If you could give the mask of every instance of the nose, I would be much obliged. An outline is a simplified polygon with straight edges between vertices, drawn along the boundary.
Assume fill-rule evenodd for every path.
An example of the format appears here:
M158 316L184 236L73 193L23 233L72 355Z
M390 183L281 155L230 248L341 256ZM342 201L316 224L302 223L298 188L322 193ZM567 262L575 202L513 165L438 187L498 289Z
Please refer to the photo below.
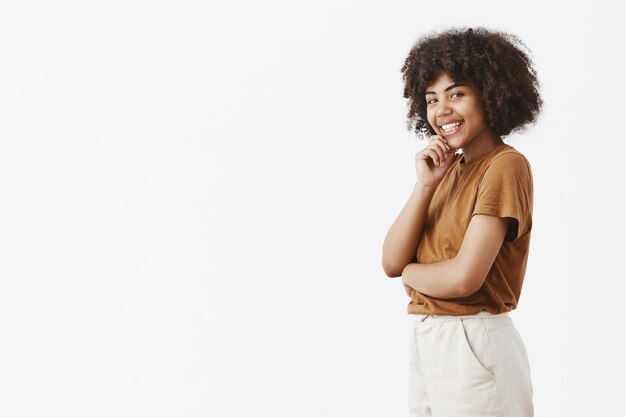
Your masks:
M452 111L447 102L448 101L442 100L437 107L435 114L438 117L446 116L450 114L451 114Z

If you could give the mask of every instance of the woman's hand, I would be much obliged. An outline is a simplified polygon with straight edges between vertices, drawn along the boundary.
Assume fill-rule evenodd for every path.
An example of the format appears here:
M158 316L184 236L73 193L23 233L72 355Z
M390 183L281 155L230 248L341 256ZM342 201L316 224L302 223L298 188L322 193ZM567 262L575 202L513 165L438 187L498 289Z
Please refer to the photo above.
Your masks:
M436 186L444 176L450 166L450 162L454 154L455 150L448 147L445 139L437 135L432 135L429 140L429 144L424 149L417 153L415 158L416 162L417 183L426 186Z

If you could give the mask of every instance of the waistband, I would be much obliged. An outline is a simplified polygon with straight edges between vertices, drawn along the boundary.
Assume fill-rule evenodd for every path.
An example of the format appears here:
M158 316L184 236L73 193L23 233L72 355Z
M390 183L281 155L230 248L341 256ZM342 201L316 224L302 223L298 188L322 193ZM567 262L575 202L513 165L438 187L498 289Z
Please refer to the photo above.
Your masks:
M409 314L409 319L410 321L418 324L423 323L432 323L449 321L454 320L479 319L487 319L508 318L510 317L508 312L505 312L496 314L484 311L479 312L479 313L471 315L460 315L456 316L448 315L419 314Z

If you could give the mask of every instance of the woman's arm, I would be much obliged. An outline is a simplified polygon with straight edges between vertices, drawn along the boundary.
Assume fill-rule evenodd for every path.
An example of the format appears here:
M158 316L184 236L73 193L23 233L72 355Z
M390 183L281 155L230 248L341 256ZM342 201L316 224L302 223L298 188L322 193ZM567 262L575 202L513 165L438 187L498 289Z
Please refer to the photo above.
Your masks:
M428 206L437 186L449 168L454 152L447 147L445 140L437 135L432 135L428 146L416 154L416 166L417 182L406 204L392 225L386 236L383 244L382 265L387 277L400 277L405 266L415 260L417 248Z
M415 259L417 248L427 210L434 191L435 187L422 185L418 183L415 186L407 202L387 233L383 245L383 255L382 260L383 268L387 276L392 277L400 277L405 266L416 260Z
M481 287L503 243L510 219L478 214L472 217L457 256L451 259L430 264L409 263L402 271L402 277L403 283L421 293L438 298L461 298L472 294Z

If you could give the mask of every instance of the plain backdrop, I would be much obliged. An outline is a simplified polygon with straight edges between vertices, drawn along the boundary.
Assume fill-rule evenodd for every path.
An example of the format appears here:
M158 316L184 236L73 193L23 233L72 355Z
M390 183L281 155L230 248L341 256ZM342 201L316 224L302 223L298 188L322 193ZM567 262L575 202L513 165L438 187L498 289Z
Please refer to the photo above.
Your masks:
M527 346L531 363L537 416L616 416L623 412L624 338L624 189L624 8L617 2L388 1L382 2L348 0L233 2L119 0L89 1L3 1L0 15L0 417L168 416L373 417L405 416L407 412L407 299L399 280L385 277L380 263L383 238L408 197L415 181L414 155L425 145L407 131L400 68L412 44L423 34L453 25L486 27L516 33L532 51L542 87L545 109L536 126L506 139L530 160L535 180L534 225L529 263L519 308L511 314Z

